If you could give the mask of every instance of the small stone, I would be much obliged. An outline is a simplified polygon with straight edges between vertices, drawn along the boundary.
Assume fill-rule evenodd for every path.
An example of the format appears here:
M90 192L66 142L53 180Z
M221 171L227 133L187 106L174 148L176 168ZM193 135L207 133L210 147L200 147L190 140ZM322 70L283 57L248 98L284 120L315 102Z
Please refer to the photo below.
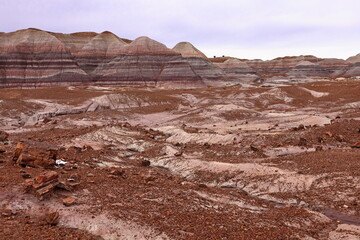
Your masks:
M118 176L123 176L125 172L123 169L119 168L114 168L110 170L110 174Z
M76 203L77 199L73 197L66 197L68 198L64 198L62 201L65 207L66 205L67 207L70 206L74 205Z
M333 134L330 132L326 132L325 134L330 137L333 137Z
M321 146L316 146L315 150L316 148L316 151L322 151L323 149L323 147Z
M1 215L5 217L9 217L10 216L15 215L13 211L10 209L6 209L2 211L1 210Z
M360 148L360 142L355 143L353 146L350 147L355 148Z
M0 131L0 142L4 142L8 140L9 134L4 131Z
M4 146L0 146L0 153L5 153L6 151L5 147Z
M54 212L52 213L46 214L44 217L45 224L52 225L50 226L55 226L59 223L59 219L60 215L59 212Z
M302 124L301 124L296 128L299 130L304 130L305 128L306 127Z
M150 166L151 162L147 160L142 160L141 162L141 166L147 167Z
M25 179L30 179L31 177L31 175L27 173L23 173L25 174L22 174L22 177Z
M143 179L147 182L151 182L156 180L157 178L155 176L149 175L145 175L147 176L143 176Z
M43 123L46 124L50 122L51 120L51 118L46 117L43 119Z
M298 145L301 146L306 146L307 144L307 140L304 138L300 138L299 141Z
M342 135L338 135L334 138L339 142L341 142L345 141L345 139Z
M250 145L250 149L255 152L259 152L261 150L259 148L254 146L255 145Z

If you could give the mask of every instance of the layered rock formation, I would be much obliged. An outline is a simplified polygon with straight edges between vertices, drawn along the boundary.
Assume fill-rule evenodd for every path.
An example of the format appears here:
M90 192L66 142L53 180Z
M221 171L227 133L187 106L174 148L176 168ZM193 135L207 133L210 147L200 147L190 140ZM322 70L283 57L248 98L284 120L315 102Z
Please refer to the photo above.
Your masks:
M74 48L71 52L75 59L83 70L89 74L91 74L100 64L108 62L120 54L123 47L127 45L126 43L115 35L110 32L102 32L104 33L98 34L80 46Z
M181 85L194 86L202 86L203 84L200 76L197 75L192 69L187 61L178 53L168 48L164 45L147 37L139 37L128 45L123 47L115 58L109 62L98 66L94 73L96 75L96 79L101 79L102 83L120 83L124 85L165 85L172 84L177 86Z
M187 60L180 54L168 48L164 45L146 37L141 37L133 41L122 39L109 32L100 33L86 32L70 34L64 34L47 32L36 29L28 29L10 33L0 34L0 87L33 87L84 84L146 85L158 85L195 86L204 86L201 76L194 72Z
M78 65L64 43L54 36L46 32L35 29L19 30L13 33L0 34L0 85L8 87L34 87L47 85L56 86L54 85L72 84L82 82L87 82L89 79L87 75Z
M222 70L222 69L217 66L209 61L205 54L200 51L189 42L180 42L174 46L173 50L181 54L187 61L190 65L193 71L202 78L203 81L209 85L211 85L213 81L217 81L221 80L223 81L228 80L227 76Z
M110 84L130 86L141 85L155 86L164 85L187 87L196 87L210 85L224 81L233 81L245 83L258 83L264 81L270 82L279 79L289 79L294 82L304 79L316 80L316 79L359 76L360 70L360 54L350 58L346 61L339 59L323 59L312 56L302 56L277 58L269 61L255 60L243 60L227 57L208 59L205 54L188 42L180 42L172 49L147 37L140 37L133 41L120 38L110 32L97 33L93 32L85 32L66 34L48 32L36 29L28 29L9 33L0 33L0 87L34 87L68 85L85 84Z
M305 56L299 56L278 58L271 60L267 61L257 60L251 60L245 61L250 67L254 69L259 76L264 79L270 79L285 78L292 79L307 78L316 80L317 79L330 78L343 77L347 71L351 68L352 64L348 62L341 59L336 59L332 58L326 59L319 58L312 56L309 55Z

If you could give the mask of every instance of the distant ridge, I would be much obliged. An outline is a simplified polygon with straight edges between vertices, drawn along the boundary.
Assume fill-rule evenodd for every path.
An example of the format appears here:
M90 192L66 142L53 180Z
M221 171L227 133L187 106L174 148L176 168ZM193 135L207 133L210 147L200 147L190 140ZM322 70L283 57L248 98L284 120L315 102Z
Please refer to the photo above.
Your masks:
M101 33L91 32L81 32L65 34L46 31L35 28L30 28L8 33L0 33L0 87L47 87L67 85L92 85L151 86L184 87L200 87L218 85L224 83L235 82L251 84L256 84L264 82L275 82L279 80L290 84L303 81L314 81L323 79L348 78L359 78L360 54L346 60L330 58L324 59L309 55L280 57L269 61L240 59L229 57L209 58L192 44L188 42L180 42L170 49L163 44L145 36L131 40L119 37L107 30Z

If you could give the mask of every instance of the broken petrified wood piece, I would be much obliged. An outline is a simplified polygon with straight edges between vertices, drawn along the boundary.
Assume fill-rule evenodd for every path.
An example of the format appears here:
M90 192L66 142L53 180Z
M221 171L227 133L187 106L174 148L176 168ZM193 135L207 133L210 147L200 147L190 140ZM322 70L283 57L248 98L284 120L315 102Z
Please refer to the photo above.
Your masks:
M57 172L53 171L48 171L41 174L35 178L33 179L29 179L25 181L27 191L33 194L39 198L41 200L45 197L51 194L56 186L59 184L59 175Z
M16 146L16 148L13 157L13 161L15 161L18 165L22 166L39 167L49 168L54 167L57 154L57 150L53 149L43 148L36 148L36 146L31 147L27 146L22 142L19 142Z

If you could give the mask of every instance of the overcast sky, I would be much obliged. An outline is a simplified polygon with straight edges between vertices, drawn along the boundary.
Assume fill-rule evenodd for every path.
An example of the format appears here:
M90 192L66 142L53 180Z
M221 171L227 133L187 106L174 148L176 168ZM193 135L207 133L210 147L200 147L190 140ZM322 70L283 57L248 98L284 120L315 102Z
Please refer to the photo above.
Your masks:
M107 30L112 32L121 37L132 39L141 36L148 36L172 48L177 42L188 41L192 43L209 57L227 55L242 58L253 58L270 59L281 56L312 54L321 57L330 57L345 58L360 53L359 41L360 37L360 0L30 0L0 0L0 32L9 32L25 28L32 27L50 31L68 33L82 31L90 31L101 32Z

